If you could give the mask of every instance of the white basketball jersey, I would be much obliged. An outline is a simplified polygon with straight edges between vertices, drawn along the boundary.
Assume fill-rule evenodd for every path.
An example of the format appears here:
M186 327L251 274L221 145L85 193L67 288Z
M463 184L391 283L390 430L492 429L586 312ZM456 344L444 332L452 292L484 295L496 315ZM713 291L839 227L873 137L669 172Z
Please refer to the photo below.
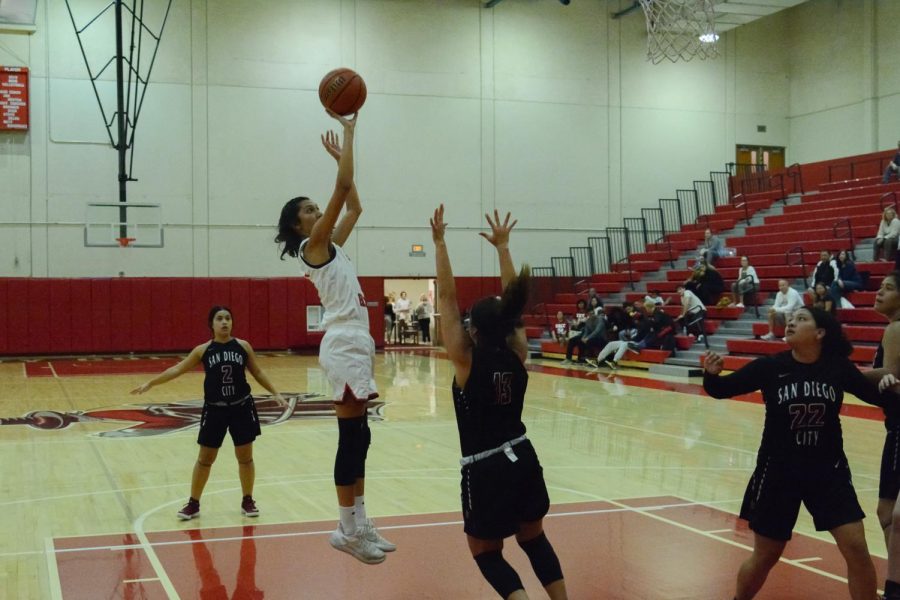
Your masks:
M318 292L324 311L322 326L325 330L334 322L355 323L369 329L369 321L365 298L362 292L355 269L348 257L341 247L333 243L334 257L321 266L312 266L302 258L307 239L300 246L299 256L301 267L310 278Z

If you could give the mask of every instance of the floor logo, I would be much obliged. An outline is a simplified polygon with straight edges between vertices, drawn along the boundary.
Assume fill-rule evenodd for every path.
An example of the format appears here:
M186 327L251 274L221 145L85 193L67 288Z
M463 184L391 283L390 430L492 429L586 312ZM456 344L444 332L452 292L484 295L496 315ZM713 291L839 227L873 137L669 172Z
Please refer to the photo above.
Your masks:
M189 400L181 402L158 404L136 404L113 408L105 408L74 412L32 411L21 417L0 418L0 426L13 425L23 425L40 430L55 430L64 429L76 423L130 423L122 428L93 434L102 437L141 437L165 434L185 430L199 425L204 400ZM270 426L294 419L333 418L335 414L334 403L320 394L300 393L283 393L284 402L269 396L255 396L254 399L261 426ZM384 402L369 402L368 415L370 419L383 420Z

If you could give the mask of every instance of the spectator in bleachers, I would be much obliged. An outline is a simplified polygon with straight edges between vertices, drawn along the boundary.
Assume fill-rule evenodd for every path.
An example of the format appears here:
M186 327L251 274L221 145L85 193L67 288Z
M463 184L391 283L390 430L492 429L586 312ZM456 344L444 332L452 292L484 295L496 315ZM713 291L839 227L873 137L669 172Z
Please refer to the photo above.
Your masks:
M553 338L559 345L567 345L570 326L562 311L557 311L557 320L554 324L551 334Z
M832 258L831 253L826 250L822 250L820 254L820 260L816 265L808 291L812 293L816 284L820 282L824 283L829 289L833 282L838 278L839 272L838 266L836 260Z
M599 296L595 295L588 299L587 307L589 313L595 313L597 309L603 310L604 306L602 300Z
M607 316L608 334L608 339L621 339L619 336L620 332L625 331L631 328L632 322L631 317L627 314L631 306L626 300L621 306L616 306L611 309Z
M884 209L882 220L880 222L879 229L874 242L874 260L878 261L895 260L898 243L898 238L900 238L900 221L895 210L891 205Z
M645 307L649 302L655 305L662 306L666 304L667 300L662 298L657 290L649 290L647 294L644 299Z
M692 292L705 304L714 304L724 289L724 282L720 274L715 267L706 261L701 260L689 279L685 283L685 288Z
M847 293L862 290L863 286L862 278L856 268L855 264L846 250L841 250L838 255L837 259L838 269L838 276L832 284L830 291L835 300L840 303L840 308L853 308L853 305L845 297Z
M663 310L661 306L657 305L652 305L648 307L648 320L650 324L649 333L638 345L642 348L667 350L674 353L675 349L675 335L676 331L675 320Z
M582 342L585 347L585 356L600 351L607 343L607 324L606 317L602 305L591 311L589 318L586 322L582 338Z
M737 308L744 308L744 298L746 294L754 294L758 292L760 283L758 276L753 266L750 266L749 256L742 256L740 269L736 280L732 285L732 290L733 300Z
M707 228L704 233L704 244L700 253L700 259L705 261L710 264L715 264L719 258L723 256L725 252L724 242L717 236L713 235L711 229Z
M779 291L776 295L774 306L769 310L768 319L769 331L766 335L762 336L762 340L774 340L776 337L774 331L776 327L784 327L793 315L796 310L804 307L803 299L798 291L790 287L788 280L782 279L778 281Z
M602 300L599 296L594 288L589 288L588 291L586 300L589 308L591 304L591 301L595 298L597 298L601 306L603 306Z
M580 331L583 327L584 322L587 320L588 314L587 305L585 299L579 299L576 303L574 322L572 324L572 329Z
M837 303L827 287L821 282L816 284L812 297L812 305L815 307L823 310L834 316L836 313Z
M898 173L898 169L900 169L900 142L898 142L898 150L893 159L889 164L886 169L884 173L882 182L885 184L889 183L891 174L895 174L900 181L900 173Z
M706 315L706 307L699 297L682 285L676 288L682 299L682 312L675 320L680 322L684 329L685 333L693 337L697 337L698 341L703 341L704 333L700 326ZM692 333L697 329L697 334Z

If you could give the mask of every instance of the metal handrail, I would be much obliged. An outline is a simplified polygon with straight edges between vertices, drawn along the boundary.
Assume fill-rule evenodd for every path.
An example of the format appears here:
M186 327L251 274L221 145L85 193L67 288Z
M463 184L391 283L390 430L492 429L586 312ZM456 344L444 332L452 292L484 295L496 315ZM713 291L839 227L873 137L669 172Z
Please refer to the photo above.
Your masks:
M786 264L789 266L794 266L797 264L801 265L803 275L804 285L806 285L808 281L808 273L805 261L805 252L802 246L795 246L786 252ZM799 254L799 262L797 263L791 262L791 254L796 252Z
M771 190L772 184L772 180L776 179L779 181L779 185L781 193L781 197L780 200L784 203L786 203L787 197L784 184L784 173L778 173L769 177L768 183Z
M734 200L735 208L744 208L744 214L747 225L750 225L750 221L749 202L743 198L744 194L741 193L734 196ZM742 199L739 205L738 203L738 198Z
M854 248L854 238L852 230L852 223L850 218L845 218L834 223L833 230L833 236L836 240L844 236L844 232L838 233L838 228L842 225L846 225L846 235L849 239L849 245L847 250L855 262L856 258Z
M895 212L898 210L898 205L897 194L895 191L891 191L884 194L879 198L880 206L881 210L883 211L887 205L893 205ZM884 200L889 197L892 198L892 202L885 204Z
M796 192L798 187L797 182L799 179L799 193L802 194L804 193L803 181L802 176L802 171L801 167L799 163L794 163L787 168L786 173L792 178L793 182L793 189L796 194ZM792 168L794 171L792 172Z

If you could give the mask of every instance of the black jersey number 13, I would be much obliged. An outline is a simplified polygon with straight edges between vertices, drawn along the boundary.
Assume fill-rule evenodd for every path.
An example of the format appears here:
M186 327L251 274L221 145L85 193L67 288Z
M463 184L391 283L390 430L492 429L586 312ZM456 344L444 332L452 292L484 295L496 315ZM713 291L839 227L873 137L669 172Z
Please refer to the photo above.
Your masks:
M495 392L496 403L499 405L507 405L511 403L512 399L512 392L511 387L513 374L510 372L493 372L493 381Z

